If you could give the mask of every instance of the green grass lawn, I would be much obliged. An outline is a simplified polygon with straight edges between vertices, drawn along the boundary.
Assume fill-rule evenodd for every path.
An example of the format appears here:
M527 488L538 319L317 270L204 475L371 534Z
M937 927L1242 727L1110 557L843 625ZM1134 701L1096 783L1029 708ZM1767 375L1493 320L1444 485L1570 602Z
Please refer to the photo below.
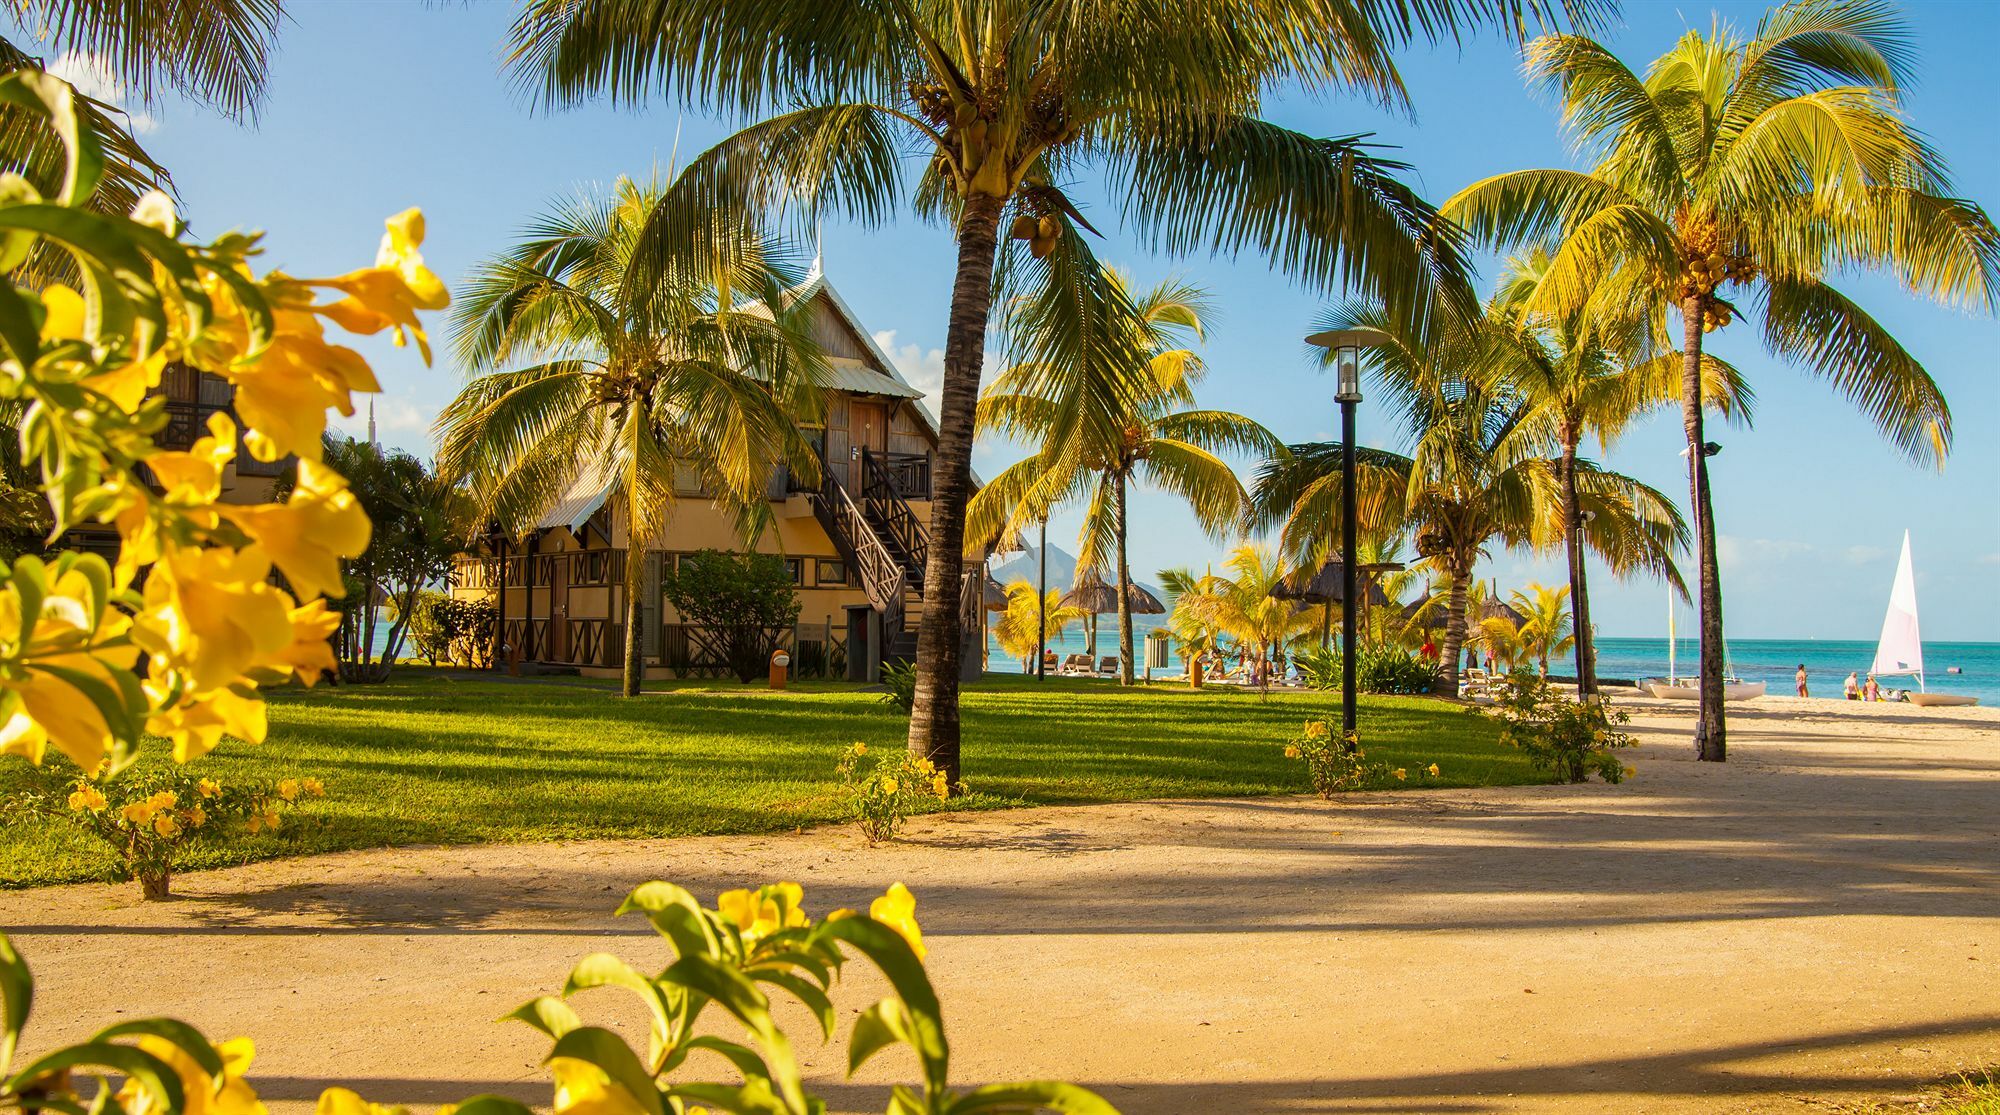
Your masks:
M237 834L187 851L186 868L370 846L760 832L843 820L845 803L833 771L840 750L853 742L900 747L907 721L874 694L851 686L819 685L783 690L715 683L656 684L642 699L620 700L605 683L575 679L516 680L406 668L388 685L271 693L269 740L258 746L229 742L194 766L217 779L318 776L326 784L326 798L302 804L277 835ZM1308 716L1337 715L1337 697L1158 687L1124 690L1105 682L1000 677L966 688L964 702L965 807L1305 792L1304 765L1282 757L1282 744ZM1443 774L1428 785L1477 786L1548 781L1499 740L1491 722L1427 698L1364 698L1359 726L1370 758L1415 771L1436 762ZM0 827L0 885L13 887L108 877L109 851L66 824L32 820ZM20 782L22 760L0 759L0 796Z

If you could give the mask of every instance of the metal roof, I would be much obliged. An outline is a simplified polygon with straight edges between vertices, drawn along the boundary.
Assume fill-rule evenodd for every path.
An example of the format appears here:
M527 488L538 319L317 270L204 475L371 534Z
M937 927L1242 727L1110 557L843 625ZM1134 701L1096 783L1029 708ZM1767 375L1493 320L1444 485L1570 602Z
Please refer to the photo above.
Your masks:
M584 468L577 479L536 523L536 529L545 530L561 527L576 532L605 504L617 486L617 477L608 463L601 459L593 459Z
M881 374L862 361L850 358L833 357L828 359L829 369L821 384L825 387L856 393L907 399L922 399L924 393L908 384Z

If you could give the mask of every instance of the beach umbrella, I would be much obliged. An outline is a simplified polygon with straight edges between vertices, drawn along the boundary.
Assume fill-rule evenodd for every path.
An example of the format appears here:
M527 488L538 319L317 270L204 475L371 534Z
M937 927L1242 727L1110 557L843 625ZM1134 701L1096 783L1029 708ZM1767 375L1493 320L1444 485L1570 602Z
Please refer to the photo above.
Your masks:
M1061 606L1078 608L1090 615L1089 636L1089 654L1096 655L1096 619L1097 615L1117 613L1118 608L1118 594L1115 587L1105 582L1093 566L1079 571L1075 584L1060 600ZM1127 597L1132 614L1164 614L1166 610L1161 601L1149 591L1134 583L1129 586Z
M1474 618L1476 622L1497 618L1504 619L1517 626L1526 622L1526 616L1517 609L1493 596L1489 596L1476 610Z
M1298 600L1308 604L1343 604L1343 564L1338 561L1326 561L1315 572L1302 568L1287 576L1271 593L1276 598ZM1357 573L1361 574L1362 596L1366 607L1385 606L1390 602L1374 579L1373 574L1385 571L1395 571L1403 568L1402 563L1370 563L1357 565Z
M1006 612L1008 605L1008 595L1004 587L990 575L983 577L983 607L988 612Z

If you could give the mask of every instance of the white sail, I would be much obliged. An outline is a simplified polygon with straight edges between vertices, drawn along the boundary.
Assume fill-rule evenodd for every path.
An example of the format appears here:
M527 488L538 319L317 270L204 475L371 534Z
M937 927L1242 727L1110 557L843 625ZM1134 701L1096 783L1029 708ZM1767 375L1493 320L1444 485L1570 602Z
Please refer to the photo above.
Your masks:
M1876 675L1915 674L1921 688L1923 681L1922 651L1909 536L1907 529L1872 671Z

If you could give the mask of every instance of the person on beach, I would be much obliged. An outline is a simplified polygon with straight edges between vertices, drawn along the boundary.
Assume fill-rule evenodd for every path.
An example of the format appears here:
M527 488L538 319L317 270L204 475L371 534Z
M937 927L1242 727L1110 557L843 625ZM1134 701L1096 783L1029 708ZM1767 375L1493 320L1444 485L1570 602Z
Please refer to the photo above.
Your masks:
M1797 696L1801 698L1808 697L1808 677L1805 664L1801 663L1798 667L1795 676Z
M1858 671L1851 671L1845 680L1843 688L1845 699L1850 700L1860 700L1860 684L1858 678Z
M1871 673L1867 680L1865 690L1865 700L1871 702L1878 702L1882 700L1881 691L1876 677Z

